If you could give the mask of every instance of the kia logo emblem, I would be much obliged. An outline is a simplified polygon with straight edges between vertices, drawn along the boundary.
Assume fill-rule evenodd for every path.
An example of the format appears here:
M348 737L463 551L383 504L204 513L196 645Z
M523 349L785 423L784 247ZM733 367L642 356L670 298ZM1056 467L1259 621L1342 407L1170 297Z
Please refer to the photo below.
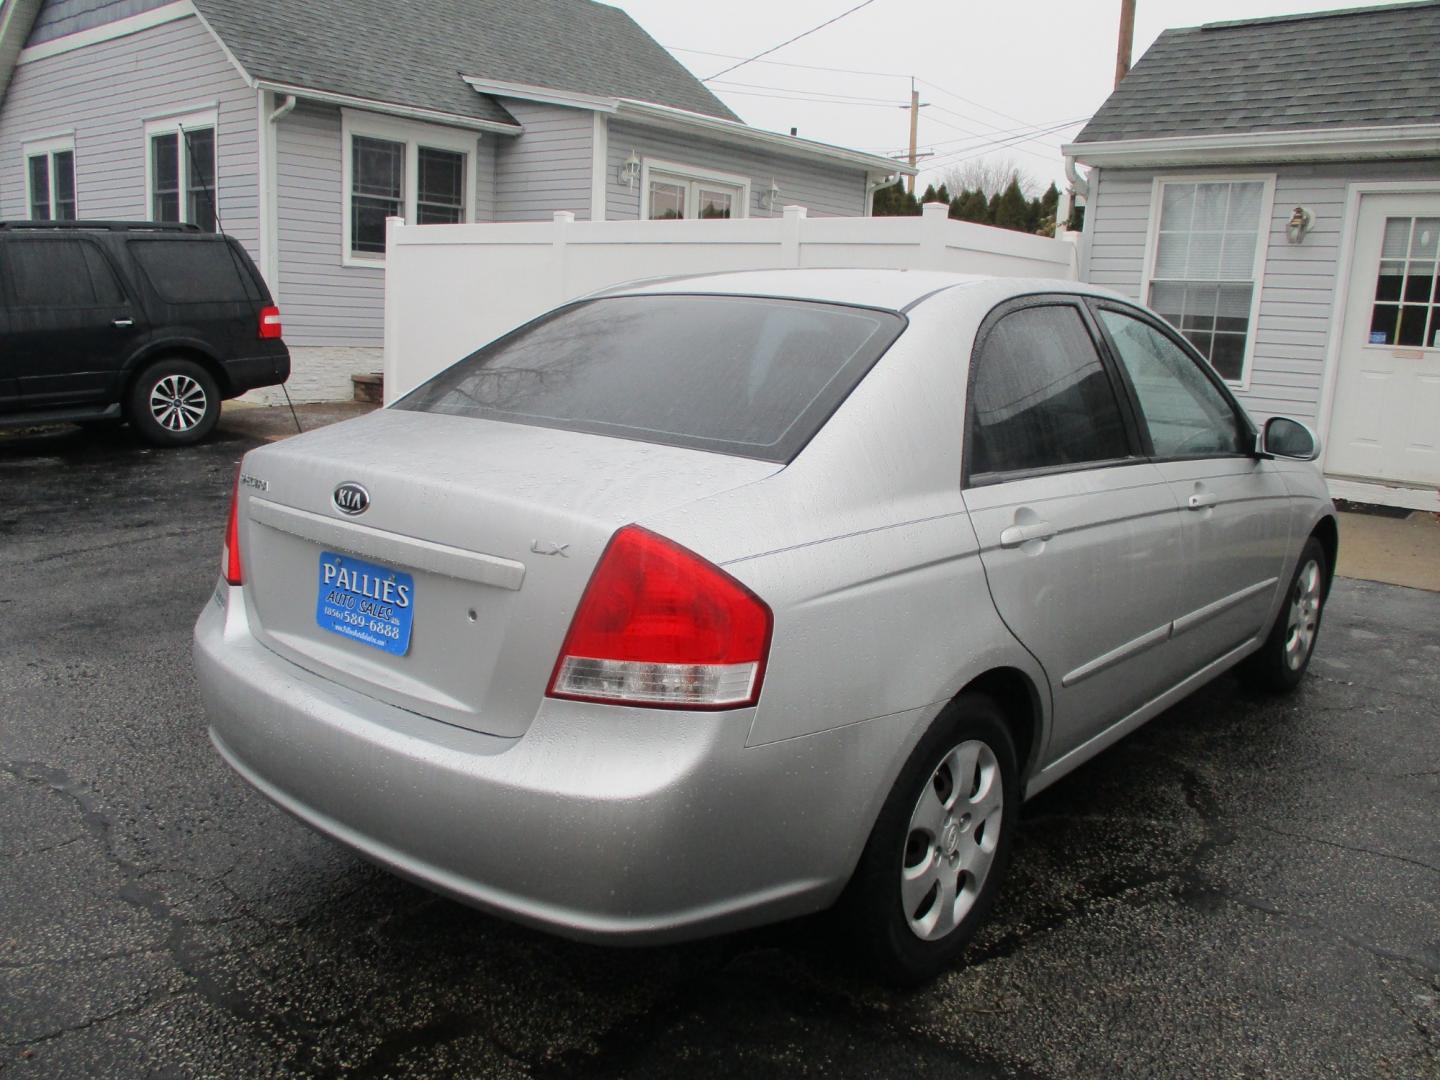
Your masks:
M344 514L352 516L362 514L367 510L370 503L370 497L368 491L360 484L353 482L345 482L338 485L334 490L332 500L335 508Z

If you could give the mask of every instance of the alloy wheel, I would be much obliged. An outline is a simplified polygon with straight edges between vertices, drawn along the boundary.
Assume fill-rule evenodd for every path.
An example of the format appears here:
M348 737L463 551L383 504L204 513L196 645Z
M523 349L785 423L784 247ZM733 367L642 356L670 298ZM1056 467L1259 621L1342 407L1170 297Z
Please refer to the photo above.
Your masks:
M1321 607L1322 589L1321 572L1317 562L1311 558L1303 567L1297 576L1291 597L1287 618L1287 628L1284 653L1286 662L1291 670L1299 670L1308 658L1316 638Z
M205 416L208 404L205 389L198 381L186 374L169 374L158 380L151 389L148 401L150 413L159 426L171 432L186 432L196 427Z

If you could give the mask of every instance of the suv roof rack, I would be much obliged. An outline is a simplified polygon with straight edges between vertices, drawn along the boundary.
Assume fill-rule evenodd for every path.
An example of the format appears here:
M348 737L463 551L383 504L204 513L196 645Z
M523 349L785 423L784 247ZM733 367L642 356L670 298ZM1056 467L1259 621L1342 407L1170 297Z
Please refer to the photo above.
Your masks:
M0 230L41 229L62 229L121 231L164 231L197 232L201 231L198 225L191 223L139 221L78 220L12 220L0 222Z

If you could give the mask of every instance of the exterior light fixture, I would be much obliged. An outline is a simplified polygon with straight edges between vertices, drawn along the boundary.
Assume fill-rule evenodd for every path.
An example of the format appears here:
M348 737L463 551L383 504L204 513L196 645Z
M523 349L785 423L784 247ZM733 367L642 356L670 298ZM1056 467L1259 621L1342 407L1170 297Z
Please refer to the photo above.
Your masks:
M620 181L630 188L634 187L641 174L641 162L633 149L631 153L620 169Z
M1286 229L1287 240L1291 244L1300 244L1314 222L1314 213L1303 206L1296 206L1288 222Z
M773 211L778 207L781 199L781 192L773 176L772 181L768 190L761 194L761 204L763 208Z

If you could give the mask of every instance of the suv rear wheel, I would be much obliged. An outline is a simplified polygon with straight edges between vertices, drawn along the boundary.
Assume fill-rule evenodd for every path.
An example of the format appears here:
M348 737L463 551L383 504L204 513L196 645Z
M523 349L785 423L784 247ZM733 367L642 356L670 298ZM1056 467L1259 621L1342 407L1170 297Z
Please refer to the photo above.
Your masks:
M200 441L215 427L220 409L220 395L214 378L199 363L178 357L171 357L156 361L142 371L131 388L126 404L126 416L141 437L154 445L165 446L189 445Z

